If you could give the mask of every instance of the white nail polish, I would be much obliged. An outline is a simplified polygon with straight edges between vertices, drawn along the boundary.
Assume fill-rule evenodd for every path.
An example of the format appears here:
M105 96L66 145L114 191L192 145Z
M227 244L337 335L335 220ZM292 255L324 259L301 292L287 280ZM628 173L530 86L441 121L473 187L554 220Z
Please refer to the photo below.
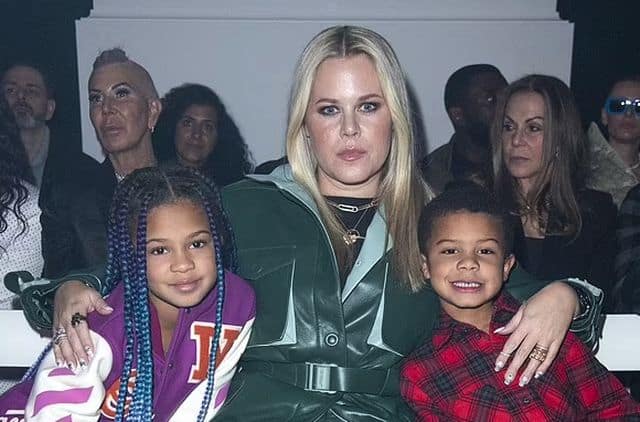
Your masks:
M529 379L526 377L522 377L519 382L519 386L522 387L523 387L528 384Z
M508 385L511 383L514 377L512 374L507 374L504 381L505 384Z

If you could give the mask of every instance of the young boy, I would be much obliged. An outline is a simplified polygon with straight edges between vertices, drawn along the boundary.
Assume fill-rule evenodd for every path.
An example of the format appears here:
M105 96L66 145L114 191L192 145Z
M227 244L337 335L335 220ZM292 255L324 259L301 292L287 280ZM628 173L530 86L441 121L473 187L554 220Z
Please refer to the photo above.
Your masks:
M447 190L428 204L422 212L418 234L423 255L423 274L440 298L442 313L431 338L407 359L401 372L401 393L421 421L495 421L640 420L640 405L633 401L619 381L597 361L575 335L569 332L555 360L544 375L527 382L505 384L503 377L494 371L494 363L508 337L494 334L494 330L505 325L521 305L502 288L515 261L511 253L512 233L508 217L485 189L469 184ZM547 351L543 348L535 348L529 358L544 361Z

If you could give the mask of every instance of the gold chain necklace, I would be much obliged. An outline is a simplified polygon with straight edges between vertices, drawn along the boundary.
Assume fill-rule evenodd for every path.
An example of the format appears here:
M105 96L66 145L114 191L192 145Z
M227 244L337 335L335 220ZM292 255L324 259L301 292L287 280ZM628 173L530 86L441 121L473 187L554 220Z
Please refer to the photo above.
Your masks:
M366 236L362 236L357 228L362 221L368 209L376 207L378 203L378 199L377 198L368 203L358 206L356 206L347 204L337 203L327 199L328 204L341 211L352 213L356 213L364 210L352 228L348 229L338 215L338 219L344 230L342 237L346 245L351 246L355 244L359 240L364 240Z

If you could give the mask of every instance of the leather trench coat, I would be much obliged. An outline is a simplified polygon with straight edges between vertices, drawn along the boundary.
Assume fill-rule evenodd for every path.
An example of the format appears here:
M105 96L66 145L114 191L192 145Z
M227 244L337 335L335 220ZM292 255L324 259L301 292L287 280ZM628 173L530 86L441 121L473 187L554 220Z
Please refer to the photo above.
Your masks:
M413 415L400 399L398 385L398 368L401 361L429 335L439 311L438 299L430 288L413 294L408 286L395 278L390 262L391 240L385 241L386 226L381 211L373 218L360 253L342 289L333 251L312 199L292 178L287 165L266 176L256 176L226 188L222 199L235 232L240 264L239 274L253 285L257 298L257 317L249 344L231 387L227 402L215 421L413 421Z

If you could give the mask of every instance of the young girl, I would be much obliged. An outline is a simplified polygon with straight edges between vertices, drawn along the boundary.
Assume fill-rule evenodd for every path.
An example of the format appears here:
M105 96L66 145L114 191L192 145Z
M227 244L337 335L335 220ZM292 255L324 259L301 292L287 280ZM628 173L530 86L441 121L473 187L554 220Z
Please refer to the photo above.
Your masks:
M93 421L97 420L158 421L210 420L223 404L238 361L247 344L255 314L255 297L252 289L245 281L222 268L235 268L236 260L232 234L217 192L202 176L186 168L146 168L135 171L123 181L116 191L109 221L107 279L103 294L110 293L106 302L115 310L109 315L90 314L87 321L79 314L75 315L73 324L89 323L95 348L92 361L75 371L56 362L51 349L26 377L25 381L0 398L0 416L16 415L15 408L25 407L25 418L34 421ZM53 341L58 345L68 340L64 330L58 329Z

